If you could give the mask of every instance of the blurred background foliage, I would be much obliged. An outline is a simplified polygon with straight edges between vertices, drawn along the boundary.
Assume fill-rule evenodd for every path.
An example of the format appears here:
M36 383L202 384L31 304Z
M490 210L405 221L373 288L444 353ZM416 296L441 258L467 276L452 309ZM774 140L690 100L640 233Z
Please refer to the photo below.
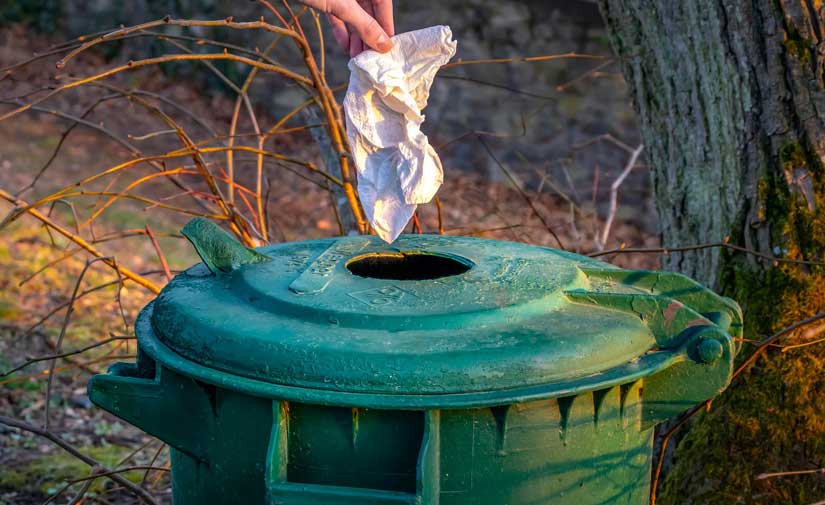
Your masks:
M500 178L500 171L475 142L450 142L472 129L510 136L504 161L525 169L525 177L536 169L574 188L590 184L596 166L607 176L621 170L625 154L609 144L573 152L570 147L608 132L632 146L639 143L638 125L616 62L568 61L559 64L489 65L460 67L441 74L432 91L425 130L439 150L448 170L455 168ZM456 59L506 58L574 52L613 57L596 2L585 0L520 0L509 2L490 0L408 0L395 2L397 33L439 24L450 25L459 44ZM256 19L262 13L257 3L244 0L134 0L127 2L112 0L20 0L0 5L0 24L23 23L40 32L64 39L159 18L168 14L180 18L219 19L231 16L238 20ZM303 100L302 92L294 87L268 86L265 78L249 92L256 104L264 104L275 117L286 112ZM206 92L232 93L224 82L200 65L165 64L162 69L171 79L187 81ZM169 27L169 33L186 34L216 39L246 47L265 47L268 40L266 32L252 31ZM168 53L173 47L149 37L99 46L106 57L139 58ZM325 24L328 52L327 73L330 86L347 83L346 56L339 50ZM220 61L214 64L234 82L242 82L248 70L243 64ZM293 67L300 66L299 55L285 43L274 52L274 59ZM637 190L644 192L647 180L640 170L631 179ZM638 219L650 219L651 212L641 212ZM639 224L655 227L650 221Z

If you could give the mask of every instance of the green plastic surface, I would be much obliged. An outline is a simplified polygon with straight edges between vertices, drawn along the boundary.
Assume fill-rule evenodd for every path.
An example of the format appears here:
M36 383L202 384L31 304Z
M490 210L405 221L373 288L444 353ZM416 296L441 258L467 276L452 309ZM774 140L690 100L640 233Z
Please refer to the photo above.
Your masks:
M672 300L631 284L605 281L602 271L613 269L609 265L552 249L465 237L422 236L403 236L390 247L376 237L351 237L276 245L259 250L269 260L239 266L233 271L213 275L200 265L174 278L154 303L152 326L163 344L189 360L217 370L280 385L343 392L411 395L489 392L566 382L604 372L662 347L677 347L682 333L699 315L688 309L675 311L670 326L659 321ZM394 255L449 258L469 267L464 273L425 280L371 278L353 274L346 265L359 258ZM624 307L625 300L596 300L606 289L609 296L631 297L640 308ZM421 277L433 275L424 261ZM719 298L702 288L703 296ZM646 296L652 301L641 308Z
M240 503L258 505L582 505L647 503L653 426L721 392L729 382L742 321L738 305L677 274L623 270L587 258L550 249L464 237L404 236L390 247L371 237L348 237L246 249L210 222L197 220L185 230L205 262L176 277L137 318L138 358L135 364L118 363L88 383L91 401L165 441L171 448L174 503L180 505Z

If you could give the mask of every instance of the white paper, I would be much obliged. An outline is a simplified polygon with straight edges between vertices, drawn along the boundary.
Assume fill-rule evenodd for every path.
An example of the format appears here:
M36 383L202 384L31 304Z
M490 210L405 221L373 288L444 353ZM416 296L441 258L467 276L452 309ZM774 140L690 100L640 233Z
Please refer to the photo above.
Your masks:
M432 82L438 69L452 58L457 47L448 26L435 26L393 36L393 50L384 54L371 50L363 52L348 62L351 74L344 105L348 136L357 172L360 200L368 219L379 236L388 243L394 242L411 218L418 204L427 203L433 198L443 181L443 171L440 159L420 129L425 117L420 111L426 106Z

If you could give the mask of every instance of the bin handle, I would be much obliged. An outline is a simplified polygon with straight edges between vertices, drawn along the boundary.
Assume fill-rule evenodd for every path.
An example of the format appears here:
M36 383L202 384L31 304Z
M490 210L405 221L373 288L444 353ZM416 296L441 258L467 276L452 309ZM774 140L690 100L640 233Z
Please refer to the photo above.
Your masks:
M200 430L190 430L188 425L171 421L182 411L187 413L194 422L205 424L210 422L210 405L205 393L192 379L178 375L158 365L139 349L137 363L114 363L106 374L93 375L87 386L88 395L92 403L165 442L172 447L198 461L207 461L209 441Z
M680 283L673 291L679 298L674 298L658 293L601 291L597 288L569 290L564 292L571 302L600 306L635 314L645 321L657 343L655 350L668 353L676 359L667 367L644 377L642 428L647 428L675 416L693 406L717 395L728 386L733 370L733 362L737 347L730 330L741 331L736 318L717 324L705 316L713 309L725 309L715 303L702 304L701 296L708 296L708 290L694 283L686 283L682 277L669 278L673 284ZM643 284L656 274L643 272L633 280L636 285ZM597 271L598 275L604 277L617 275L610 271ZM733 304L729 313L738 316L738 306ZM694 303L688 307L679 299ZM596 277L591 269L587 274ZM693 309L698 305L702 313ZM691 291L701 289L698 294Z
M197 217L188 222L180 232L191 242L200 258L213 274L218 275L231 272L243 265L269 261L269 257L253 249L244 246L215 223L205 218Z

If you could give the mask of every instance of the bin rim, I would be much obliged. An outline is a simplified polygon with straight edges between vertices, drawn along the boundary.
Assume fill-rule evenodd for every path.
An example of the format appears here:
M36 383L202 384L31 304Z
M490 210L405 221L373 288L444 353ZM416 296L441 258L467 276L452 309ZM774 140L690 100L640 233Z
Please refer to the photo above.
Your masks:
M403 410L458 409L489 407L573 396L630 383L658 374L679 363L692 360L688 355L690 344L686 342L678 348L653 350L626 363L588 376L552 383L476 392L431 394L396 394L344 391L279 384L237 375L193 361L177 353L162 342L152 328L151 319L154 302L150 302L140 313L135 323L136 333L139 349L160 365L178 374L222 388L262 398L332 406Z

